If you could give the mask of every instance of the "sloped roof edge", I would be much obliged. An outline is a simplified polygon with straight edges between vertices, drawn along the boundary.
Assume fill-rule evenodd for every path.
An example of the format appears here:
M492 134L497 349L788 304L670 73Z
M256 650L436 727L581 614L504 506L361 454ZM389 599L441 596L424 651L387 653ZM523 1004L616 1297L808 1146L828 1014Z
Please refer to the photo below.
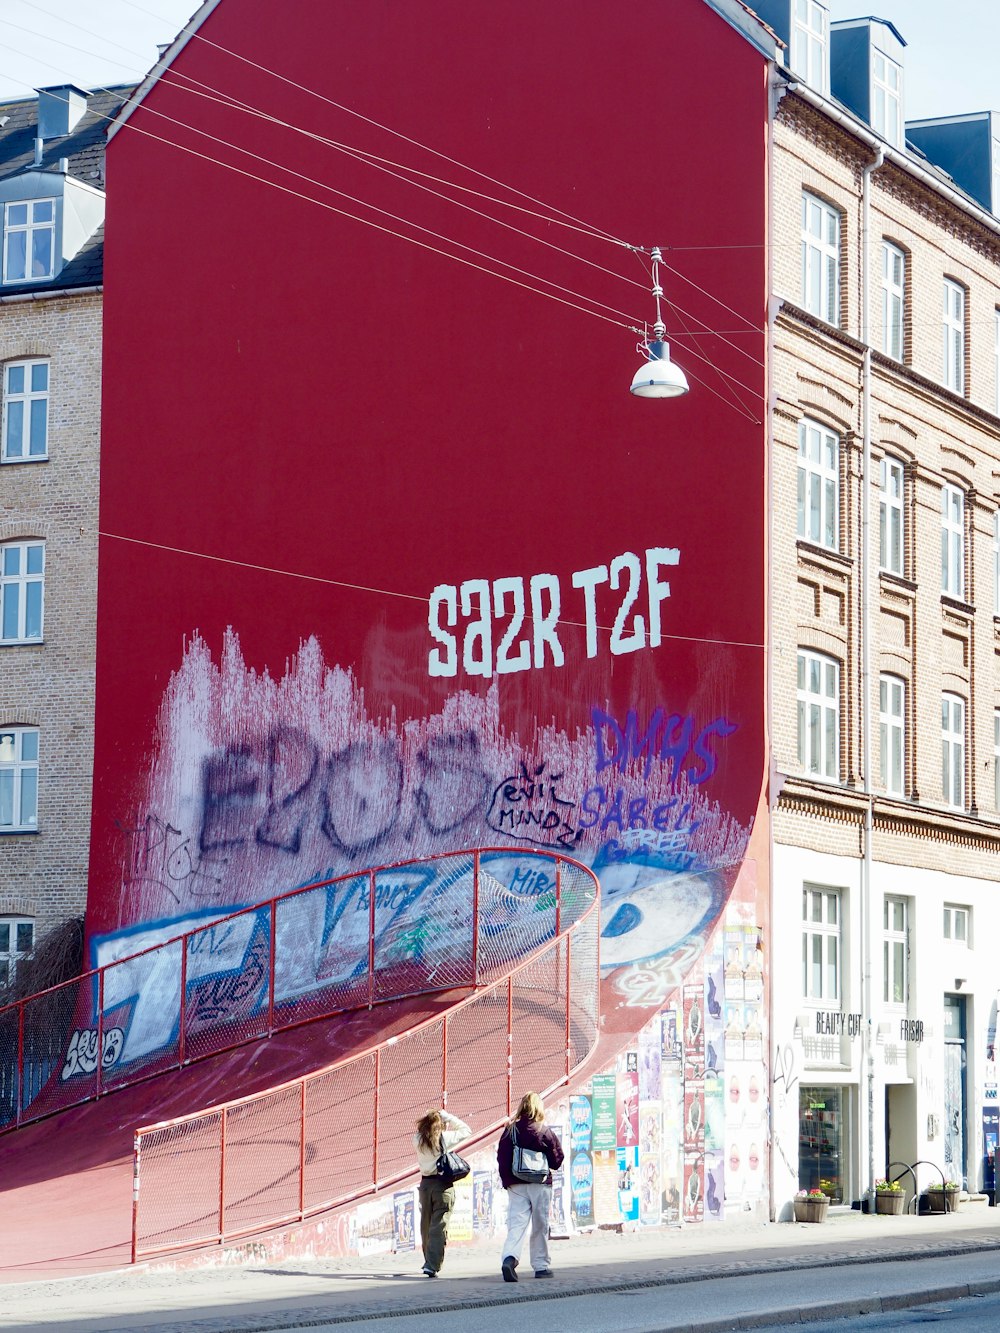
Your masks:
M118 133L128 120L133 112L144 100L147 94L163 74L172 64L179 54L193 38L209 16L218 6L221 0L204 0L205 1L184 26L178 35L145 77L140 81L131 97L109 128L107 137L109 142Z
M704 0L719 16L742 35L762 54L770 60L776 60L785 45L774 31L742 0Z

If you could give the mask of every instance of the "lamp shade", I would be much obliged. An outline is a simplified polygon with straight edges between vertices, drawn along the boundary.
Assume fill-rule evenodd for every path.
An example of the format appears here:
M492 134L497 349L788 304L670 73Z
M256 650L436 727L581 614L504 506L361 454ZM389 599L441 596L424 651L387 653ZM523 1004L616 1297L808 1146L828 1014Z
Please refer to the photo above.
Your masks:
M665 341L653 340L647 344L649 358L636 372L631 382L630 393L645 398L668 398L680 396L690 391L684 371L669 359L669 346Z

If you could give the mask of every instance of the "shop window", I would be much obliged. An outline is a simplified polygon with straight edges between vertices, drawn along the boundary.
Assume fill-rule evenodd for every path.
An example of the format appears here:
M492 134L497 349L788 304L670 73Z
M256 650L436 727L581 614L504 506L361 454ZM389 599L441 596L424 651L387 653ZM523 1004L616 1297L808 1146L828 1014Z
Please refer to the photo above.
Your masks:
M798 1186L802 1189L822 1189L834 1204L842 1203L849 1196L847 1175L848 1153L846 1114L847 1092L839 1087L800 1085L799 1110Z

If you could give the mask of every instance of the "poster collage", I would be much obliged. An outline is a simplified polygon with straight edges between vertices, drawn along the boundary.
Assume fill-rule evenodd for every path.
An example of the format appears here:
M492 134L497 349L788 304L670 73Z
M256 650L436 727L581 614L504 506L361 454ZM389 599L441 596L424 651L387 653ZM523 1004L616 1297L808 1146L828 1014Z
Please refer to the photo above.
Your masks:
M578 1092L547 1103L546 1122L563 1141L565 1162L553 1181L551 1236L564 1237L594 1228L714 1222L766 1203L767 1155L767 1098L762 927L726 923L716 933L715 942L670 1001L640 1030L631 1047L619 1053L614 1068L594 1075ZM473 1173L455 1186L456 1201L449 1228L449 1244L503 1237L506 1227L506 1197L496 1172L495 1147L467 1153ZM419 1250L419 1210L416 1185L361 1205L352 1216L350 1251L363 1254Z

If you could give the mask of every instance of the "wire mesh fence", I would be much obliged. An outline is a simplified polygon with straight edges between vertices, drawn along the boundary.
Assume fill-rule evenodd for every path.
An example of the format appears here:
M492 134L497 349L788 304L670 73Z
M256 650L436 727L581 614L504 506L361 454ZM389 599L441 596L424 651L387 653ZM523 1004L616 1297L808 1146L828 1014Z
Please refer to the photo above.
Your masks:
M137 953L116 959L69 982L0 1010L0 1132L294 1026L358 1008L428 993L481 986L507 974L515 963L571 927L594 899L594 880L586 867L550 852L520 848L449 852L436 857L346 874L214 919Z
M596 1045L599 1019L599 980L597 882L588 870L559 858L553 868L551 909L525 925L520 938L536 942L528 957L441 1016L328 1068L272 1090L136 1133L136 1198L133 1220L133 1259L206 1241L225 1241L340 1205L404 1178L413 1170L412 1132L415 1114L428 1105L452 1104L482 1132L502 1123L523 1088L534 1087L544 1094L565 1083ZM178 1172L196 1157L201 1180L217 1184L214 1215L199 1188L188 1216L178 1216ZM573 871L567 920L554 921L567 868ZM482 893L481 877L456 864L454 874L474 894ZM490 968L517 946L509 942L494 949ZM479 919L478 909L460 919L471 925ZM215 1216L214 1230L205 1231L208 1217Z

